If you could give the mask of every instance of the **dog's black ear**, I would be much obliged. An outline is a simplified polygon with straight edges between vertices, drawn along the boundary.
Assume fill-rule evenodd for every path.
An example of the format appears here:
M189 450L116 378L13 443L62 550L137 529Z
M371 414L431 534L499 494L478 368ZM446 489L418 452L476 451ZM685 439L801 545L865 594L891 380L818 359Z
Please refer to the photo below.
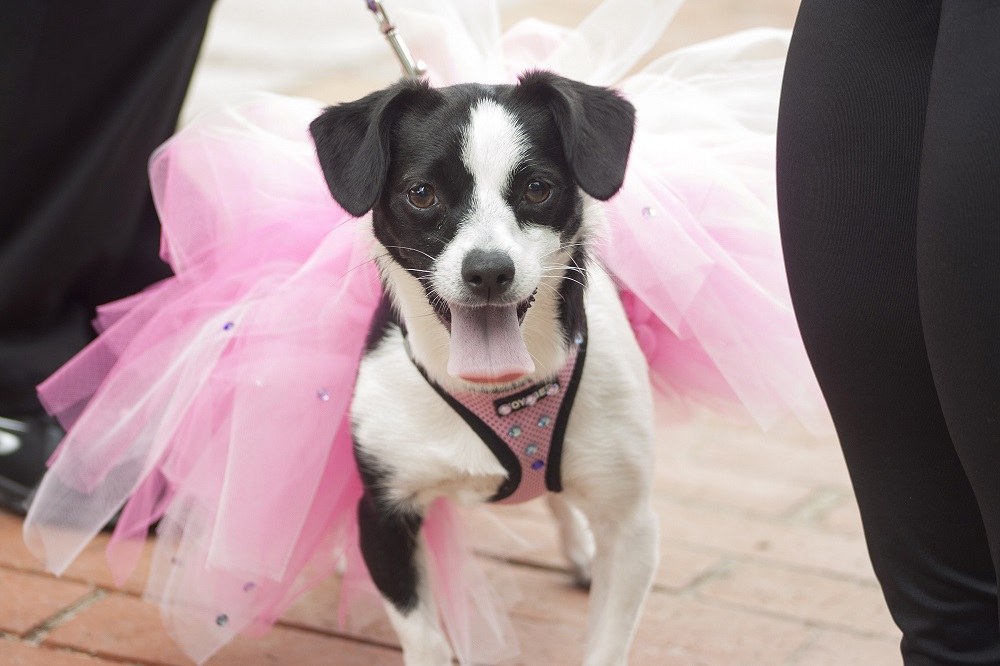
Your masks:
M616 91L575 81L544 71L531 71L520 76L518 89L532 99L547 103L553 114L563 145L566 157L578 185L589 195L600 200L610 199L622 187L635 126L635 110L632 104L620 96Z
M390 135L394 117L400 109L415 99L430 92L427 83L423 81L403 80L386 89L372 93L359 100L326 108L321 115L311 122L309 129L316 147L319 161L332 196L342 208L355 217L359 217L371 210L384 186L390 159Z

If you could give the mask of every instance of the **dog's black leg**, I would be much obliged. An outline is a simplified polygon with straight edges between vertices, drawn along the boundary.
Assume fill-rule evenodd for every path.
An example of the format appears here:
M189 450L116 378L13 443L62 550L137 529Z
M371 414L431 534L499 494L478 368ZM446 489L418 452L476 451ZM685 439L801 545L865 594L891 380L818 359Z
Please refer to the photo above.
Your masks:
M418 605L418 568L415 560L422 517L413 513L386 510L368 489L367 489L358 506L358 516L361 551L374 583L386 600L392 603L400 614L405 616Z
M359 540L362 555L372 579L382 596L388 616L401 642L405 666L450 666L452 659L451 648L441 628L431 588L422 534L423 515L413 506L388 501L385 497L390 475L366 456L355 451L365 489L358 506Z
M358 512L361 550L370 573L383 598L388 616L401 642L405 666L449 666L452 662L452 650L441 628L428 577L423 541L420 537L422 518L419 514L386 506L369 489L359 503Z

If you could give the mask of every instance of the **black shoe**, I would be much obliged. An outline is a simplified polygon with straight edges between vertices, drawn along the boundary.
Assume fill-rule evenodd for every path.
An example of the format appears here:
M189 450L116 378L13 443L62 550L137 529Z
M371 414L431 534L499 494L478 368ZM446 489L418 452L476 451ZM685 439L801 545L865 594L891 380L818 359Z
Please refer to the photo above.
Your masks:
M65 434L63 430L53 418L43 413L17 417L0 417L0 508L22 515L26 513L29 502L46 469L46 463Z

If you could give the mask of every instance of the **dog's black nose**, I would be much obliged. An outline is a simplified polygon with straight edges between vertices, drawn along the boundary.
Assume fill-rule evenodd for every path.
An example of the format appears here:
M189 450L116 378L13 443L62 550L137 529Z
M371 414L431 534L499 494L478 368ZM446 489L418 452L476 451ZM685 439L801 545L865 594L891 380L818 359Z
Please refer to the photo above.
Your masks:
M498 251L484 251L476 249L469 252L465 257L462 264L462 277L468 289L477 296L490 299L494 298L504 293L512 283L515 273L515 267L513 261L508 254Z

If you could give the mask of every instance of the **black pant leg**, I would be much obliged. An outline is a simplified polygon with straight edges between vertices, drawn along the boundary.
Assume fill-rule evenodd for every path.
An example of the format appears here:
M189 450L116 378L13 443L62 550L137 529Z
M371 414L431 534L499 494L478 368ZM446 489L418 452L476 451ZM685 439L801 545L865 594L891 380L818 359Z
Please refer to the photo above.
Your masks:
M804 0L796 23L783 82L778 131L778 200L783 246L792 297L803 338L836 425L860 507L871 558L893 617L904 633L902 649L906 665L1000 664L1000 632L997 625L996 584L982 515L946 426L927 356L917 292L917 205L924 124L940 16L940 2L913 0Z
M945 0L932 78L922 162L918 219L918 284L928 355L949 431L979 500L996 568L1000 572L1000 4L994 0Z
M158 258L158 225L148 189L146 165L150 152L173 132L205 30L211 0L173 0L169 2L34 0L0 4L0 319L0 414L12 415L38 408L33 388L90 340L93 305L132 293L169 274L169 270Z

